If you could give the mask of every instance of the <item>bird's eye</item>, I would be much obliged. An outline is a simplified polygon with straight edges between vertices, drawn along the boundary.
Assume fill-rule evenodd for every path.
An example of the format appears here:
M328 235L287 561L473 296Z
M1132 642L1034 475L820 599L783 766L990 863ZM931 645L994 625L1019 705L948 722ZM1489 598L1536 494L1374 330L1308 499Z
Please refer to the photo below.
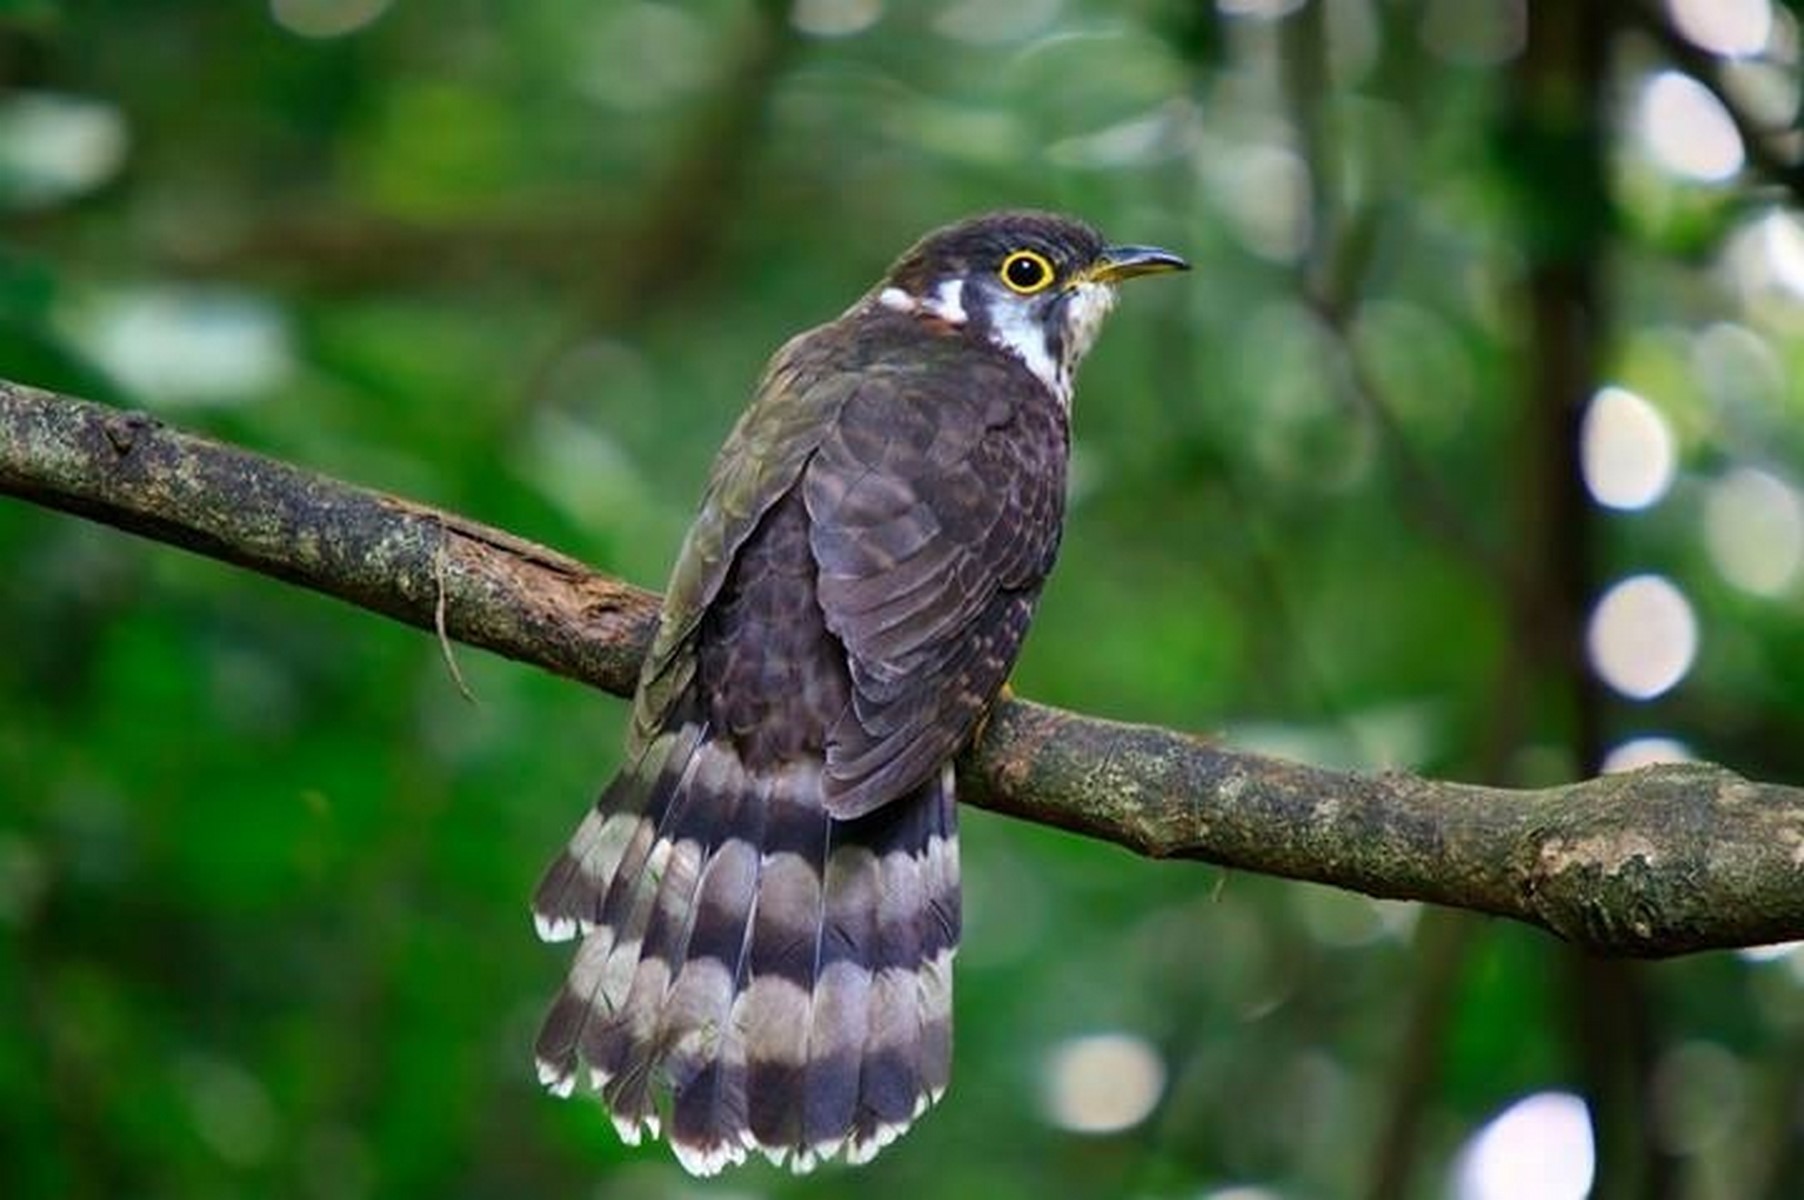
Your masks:
M1028 295L1041 291L1053 281L1054 273L1051 263L1043 254L1030 250L1019 250L1007 255L1000 268L999 274L1004 283L1012 290L1019 294Z

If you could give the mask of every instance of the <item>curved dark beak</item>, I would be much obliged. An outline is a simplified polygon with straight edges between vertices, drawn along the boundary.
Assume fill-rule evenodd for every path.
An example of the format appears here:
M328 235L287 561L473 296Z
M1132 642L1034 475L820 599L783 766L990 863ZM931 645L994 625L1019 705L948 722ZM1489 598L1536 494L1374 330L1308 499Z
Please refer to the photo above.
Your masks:
M1107 246L1087 273L1091 279L1111 284L1137 276L1190 269L1190 264L1178 255L1157 247L1133 245Z

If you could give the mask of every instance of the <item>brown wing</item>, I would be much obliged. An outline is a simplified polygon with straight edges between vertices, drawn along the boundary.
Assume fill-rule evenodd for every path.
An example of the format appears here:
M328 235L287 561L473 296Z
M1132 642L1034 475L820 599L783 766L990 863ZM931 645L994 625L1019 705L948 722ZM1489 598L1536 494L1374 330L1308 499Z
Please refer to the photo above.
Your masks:
M826 792L829 809L842 818L860 815L916 787L964 744L1011 669L1057 547L1062 520L1067 440L1064 412L1043 386L1015 362L951 337L929 337L919 343L920 351L870 374L844 403L801 477L819 574L817 595L828 627L845 645L853 688L852 707L829 734Z
M674 702L686 691L695 674L694 637L741 550L767 512L788 492L857 379L835 364L840 339L830 336L833 326L825 326L794 338L774 356L753 399L717 456L697 516L686 536L667 588L658 633L642 668L634 715L634 732L638 745L650 744Z

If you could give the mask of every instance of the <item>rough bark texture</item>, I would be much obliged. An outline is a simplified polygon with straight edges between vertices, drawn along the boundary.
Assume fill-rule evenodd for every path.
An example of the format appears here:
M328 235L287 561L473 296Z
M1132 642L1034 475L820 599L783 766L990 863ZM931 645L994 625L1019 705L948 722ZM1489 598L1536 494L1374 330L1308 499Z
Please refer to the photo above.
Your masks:
M600 575L573 559L500 530L393 496L335 481L253 453L168 429L146 414L107 408L0 381L0 491L317 590L424 629L437 629L441 607L447 636L621 695L630 695L656 620L659 595Z
M1804 789L1749 781L1715 765L1661 766L1530 792L1423 779L1406 773L1351 774L1238 751L1178 732L1100 720L1018 700L1005 700L961 764L962 798L979 806L1120 844L1150 857L1177 857L1516 918L1599 952L1654 956L1804 937ZM501 531L162 426L152 419L0 381L0 492L298 583L407 623L627 696L656 618L657 595L599 575L574 560Z

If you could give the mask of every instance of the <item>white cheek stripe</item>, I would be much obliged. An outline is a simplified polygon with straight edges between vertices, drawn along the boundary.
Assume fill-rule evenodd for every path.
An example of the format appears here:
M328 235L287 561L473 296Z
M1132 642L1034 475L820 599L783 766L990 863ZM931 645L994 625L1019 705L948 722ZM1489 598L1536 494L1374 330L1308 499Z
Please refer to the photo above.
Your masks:
M884 308L901 313L920 313L960 327L968 322L968 314L963 304L964 280L952 279L941 283L934 293L925 297L917 297L895 286L884 287L877 295L877 303Z
M941 283L934 295L923 302L923 310L940 319L954 325L964 325L969 318L962 301L964 285L963 279L950 279Z

